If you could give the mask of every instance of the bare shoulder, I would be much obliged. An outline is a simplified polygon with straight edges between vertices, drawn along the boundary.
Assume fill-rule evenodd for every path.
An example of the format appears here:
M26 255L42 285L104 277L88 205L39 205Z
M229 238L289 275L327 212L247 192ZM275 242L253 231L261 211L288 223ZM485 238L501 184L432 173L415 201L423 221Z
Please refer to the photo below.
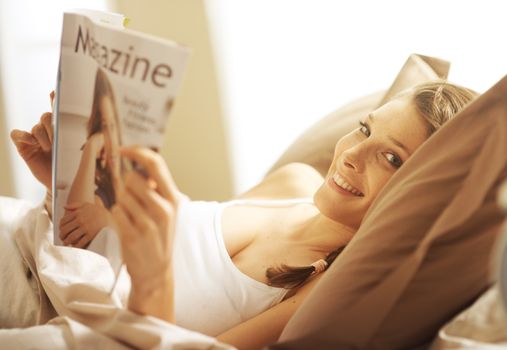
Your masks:
M323 182L323 178L317 170L308 164L300 163L291 163L277 169L269 174L257 185L239 196L239 198L287 198L310 197L313 195Z

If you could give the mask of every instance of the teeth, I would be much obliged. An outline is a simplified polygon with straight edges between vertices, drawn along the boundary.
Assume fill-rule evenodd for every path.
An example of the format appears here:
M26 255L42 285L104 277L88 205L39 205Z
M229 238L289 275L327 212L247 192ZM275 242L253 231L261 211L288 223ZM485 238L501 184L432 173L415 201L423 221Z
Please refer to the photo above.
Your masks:
M340 175L336 174L333 177L334 182L339 186L344 189L352 193L353 194L358 196L362 196L363 194L359 191L346 182Z

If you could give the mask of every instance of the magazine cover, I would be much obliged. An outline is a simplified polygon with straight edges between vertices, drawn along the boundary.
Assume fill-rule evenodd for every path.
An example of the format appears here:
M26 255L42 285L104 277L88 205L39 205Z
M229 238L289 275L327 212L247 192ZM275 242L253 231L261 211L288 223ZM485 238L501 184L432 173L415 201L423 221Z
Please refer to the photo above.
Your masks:
M59 68L56 94L54 123L55 131L53 162L53 203L55 244L90 249L107 256L107 240L116 239L110 209L115 203L115 194L122 181L122 177L133 165L120 158L119 149L121 145L141 145L158 150L162 142L166 124L183 76L184 70L189 54L189 49L169 41L123 28L124 16L117 14L85 10L76 10L64 13Z

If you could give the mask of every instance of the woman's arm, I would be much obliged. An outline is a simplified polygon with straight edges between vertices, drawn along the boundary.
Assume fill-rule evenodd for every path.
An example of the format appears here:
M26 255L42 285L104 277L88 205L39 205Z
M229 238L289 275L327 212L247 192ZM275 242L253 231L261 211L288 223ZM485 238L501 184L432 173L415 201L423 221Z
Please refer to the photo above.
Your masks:
M175 185L162 157L149 149L138 147L123 148L120 154L138 163L148 176L142 175L135 171L128 173L125 177L124 189L118 193L116 203L112 209L112 215L117 226L122 248L122 256L132 280L132 286L129 299L129 309L143 315L151 315L170 322L174 322L173 280L172 259L173 241L176 215L180 201L184 197Z
M294 295L262 313L242 323L223 333L216 338L223 342L232 345L240 350L261 349L276 342L281 334L286 324L318 281L323 274L319 274L301 287L298 290Z
M135 161L146 171L147 178L136 172L131 172L125 176L125 189L118 194L117 201L111 211L117 226L122 248L122 255L132 281L132 288L130 293L128 309L143 315L150 315L174 323L174 288L172 258L173 241L176 215L179 204L184 195L179 192L162 158L156 153L144 148L136 147L122 148L121 154ZM302 287L292 296L274 307L218 336L219 340L233 345L241 349L259 349L266 345L276 342L287 322L319 279L319 274Z
M61 219L59 223L59 235L64 244L79 248L84 248L94 239L101 229L107 226L114 227L114 225L111 214L103 205L98 197L95 204L86 202L78 203L72 203L65 205L65 214Z
M98 154L103 147L104 141L102 133L97 133L90 136L85 144L77 172L70 189L67 199L67 204L74 203L81 203L86 202L91 203L95 203L95 181L96 161Z

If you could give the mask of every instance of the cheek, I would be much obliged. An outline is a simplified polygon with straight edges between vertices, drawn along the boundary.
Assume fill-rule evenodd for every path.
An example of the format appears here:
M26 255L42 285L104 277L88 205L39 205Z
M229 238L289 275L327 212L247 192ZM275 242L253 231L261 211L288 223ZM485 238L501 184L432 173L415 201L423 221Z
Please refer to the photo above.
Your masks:
M359 143L360 141L354 134L354 132L353 132L346 135L339 140L338 141L335 146L334 151L333 161L332 163L334 164L344 151L345 151L353 147Z

